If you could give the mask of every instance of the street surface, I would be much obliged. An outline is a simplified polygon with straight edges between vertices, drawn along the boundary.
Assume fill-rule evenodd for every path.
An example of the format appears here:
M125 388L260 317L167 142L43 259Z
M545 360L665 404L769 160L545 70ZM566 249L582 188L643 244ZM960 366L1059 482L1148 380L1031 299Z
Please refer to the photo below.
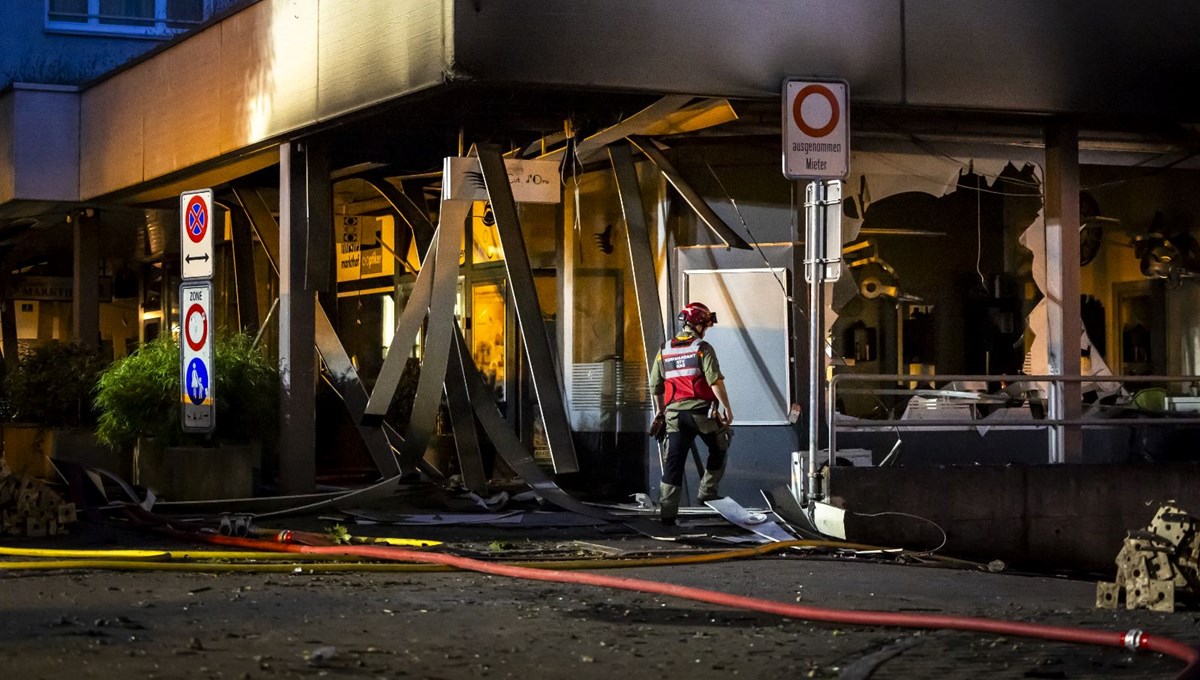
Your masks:
M1121 650L980 634L818 624L663 597L591 587L515 580L472 573L250 573L220 574L65 570L45 572L0 571L0 667L7 679L360 677L365 678L569 678L576 680L655 677L720 678L1170 678L1183 667L1177 660ZM839 557L779 553L775 556L702 565L604 570L600 573L662 581L815 606L917 613L972 615L1116 631L1139 628L1200 645L1200 614L1195 610L1166 613L1093 609L1095 582L1048 576L1030 576ZM542 530L533 539L521 531L473 529L469 538L459 529L373 527L378 535L444 537L449 549L520 560L543 554L597 557L614 550L688 550L683 546L586 528ZM180 547L177 543L84 527L66 540L36 542L41 547ZM7 546L35 545L7 540Z

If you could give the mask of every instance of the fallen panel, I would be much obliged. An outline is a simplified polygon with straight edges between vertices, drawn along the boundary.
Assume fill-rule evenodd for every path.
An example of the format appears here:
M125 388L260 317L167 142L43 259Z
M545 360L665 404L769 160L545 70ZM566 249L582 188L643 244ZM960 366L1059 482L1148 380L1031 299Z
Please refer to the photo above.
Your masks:
M778 524L771 520L768 513L747 510L731 498L726 497L718 500L706 501L706 505L720 513L727 520L745 530L776 542L796 540L796 539Z
M725 223L683 177L652 140L632 136L628 139L636 146L662 171L663 175L708 228L729 247L750 251L751 246Z
M806 513L787 486L778 486L768 491L763 489L761 492L770 510L786 523L788 527L804 538L821 539L827 539L815 527Z
M365 502L371 502L381 500L393 496L400 485L400 476L395 476L384 480L368 487L345 493L328 500L320 501L283 510L257 514L256 518L280 517L297 514L305 514L320 510L340 509L348 505L359 505Z
M512 525L521 523L521 514L518 510L496 513L466 513L458 512L414 513L384 512L356 509L348 509L341 512L361 522L394 525L462 525L497 524Z
M351 420L356 424L372 459L381 474L388 476L402 471L393 451L393 446L381 424L363 424L361 420L368 398L367 392L323 307L316 302L315 331L317 350L326 366L329 377L351 416Z
M410 296L398 318L390 347L410 347L415 343L417 334L425 319L429 306L433 287L434 267L430 266L436 256L437 247L436 240L425 255L421 269L417 273ZM408 352L389 352L380 369L363 415L364 419L382 419L389 407L401 380L408 357Z
M450 351L449 356L450 364L448 368L445 384L445 391L459 467L464 487L468 490L478 494L485 494L487 487L487 477L476 432L475 419L466 387L465 375L460 356L457 351Z
M563 491L537 463L500 414L490 390L485 386L467 353L465 341L456 325L454 329L454 343L463 366L471 403L480 422L499 455L536 493L547 501L559 507L585 516L612 521L621 521L607 511L584 504Z
M400 461L402 466L414 465L422 456L436 429L436 420L446 381L448 356L451 350L451 327L457 327L454 316L455 294L459 271L458 258L459 246L470 207L466 204L443 201L437 233L436 255L433 259L433 278L429 301L421 369L408 426L401 449ZM395 392L388 392L379 404L383 407L382 411L372 411L373 416L385 414ZM399 344L394 340L391 346L401 350L411 344ZM396 352L398 358L406 360L405 351ZM367 407L376 406L375 393ZM426 257L422 270L430 265L430 258Z

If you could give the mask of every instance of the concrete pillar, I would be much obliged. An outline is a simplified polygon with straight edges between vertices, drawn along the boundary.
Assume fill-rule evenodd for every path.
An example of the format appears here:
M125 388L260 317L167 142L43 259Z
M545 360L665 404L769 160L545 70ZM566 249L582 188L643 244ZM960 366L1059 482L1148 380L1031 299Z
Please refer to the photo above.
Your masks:
M331 209L321 197L330 195L327 186L329 179L327 156L321 147L298 142L286 142L280 147L279 240L279 265L280 287L279 314L280 420L279 490L285 494L308 493L315 489L315 402L316 382L315 323L316 284L321 277L310 277L312 266L331 265L310 260L310 254L316 259L320 252L309 253L309 234L313 229L331 229Z
M98 247L100 240L98 216L94 210L86 209L73 214L73 257L72 334L74 342L85 348L94 349L99 348L99 264Z
M1072 125L1056 120L1048 125L1045 132L1045 208L1046 268L1049 330L1048 347L1048 361L1050 374L1079 377L1081 370L1080 251L1078 130ZM1057 428L1051 453L1051 462L1083 463L1082 430L1078 425ZM1049 404L1051 417L1077 421L1082 417L1081 382L1062 383Z

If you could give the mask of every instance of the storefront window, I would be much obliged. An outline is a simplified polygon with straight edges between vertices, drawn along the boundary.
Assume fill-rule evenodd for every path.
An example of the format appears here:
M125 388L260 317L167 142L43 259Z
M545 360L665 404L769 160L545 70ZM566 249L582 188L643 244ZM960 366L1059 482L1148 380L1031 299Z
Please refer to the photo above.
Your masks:
M506 374L505 355L506 344L505 337L505 291L503 283L498 281L476 282L472 287L472 313L471 336L472 357L484 380L493 390L498 401L505 401L505 378Z
M485 201L474 201L472 208L472 263L480 264L503 261L504 257L493 212L489 203Z
M627 249L623 234L624 218L611 174L597 172L580 176L578 193L568 192L566 256L571 268L569 346L567 350L570 358L568 379L573 426L579 429L606 429L613 426L618 412L624 409L640 410L646 402L646 371L637 306Z

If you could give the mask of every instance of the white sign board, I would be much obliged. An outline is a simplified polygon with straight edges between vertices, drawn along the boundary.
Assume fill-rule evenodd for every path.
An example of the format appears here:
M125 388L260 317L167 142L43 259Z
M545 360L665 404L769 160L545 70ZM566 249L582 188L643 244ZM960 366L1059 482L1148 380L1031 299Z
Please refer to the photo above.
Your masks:
M184 432L209 433L214 432L216 421L214 343L215 326L212 322L211 305L213 298L213 286L211 281L184 281L180 287L180 333L182 428Z
M840 280L842 269L841 255L842 251L842 183L838 180L828 180L823 182L811 182L806 189L805 281L809 283L813 283L813 262L818 260L824 263L823 281L828 282ZM819 183L824 186L823 198L818 190Z
M783 173L787 179L844 179L849 173L849 131L848 84L844 81L810 81L788 79L783 85Z
M737 407L739 425L786 425L791 401L791 369L788 324L791 314L787 297L781 281L786 281L787 272L783 269L753 268L755 269L684 270L684 299L702 301L719 316L720 322L706 331L705 338L716 350L723 373L737 378L726 383L730 401Z
M211 188L181 193L180 199L181 253L181 276L182 280L207 279L213 277L213 232L216 227L214 223L213 198Z
M557 204L561 202L561 189L558 161L510 159L504 160L515 202L523 203ZM474 157L447 157L445 162L443 196L444 200L489 200L478 159Z

